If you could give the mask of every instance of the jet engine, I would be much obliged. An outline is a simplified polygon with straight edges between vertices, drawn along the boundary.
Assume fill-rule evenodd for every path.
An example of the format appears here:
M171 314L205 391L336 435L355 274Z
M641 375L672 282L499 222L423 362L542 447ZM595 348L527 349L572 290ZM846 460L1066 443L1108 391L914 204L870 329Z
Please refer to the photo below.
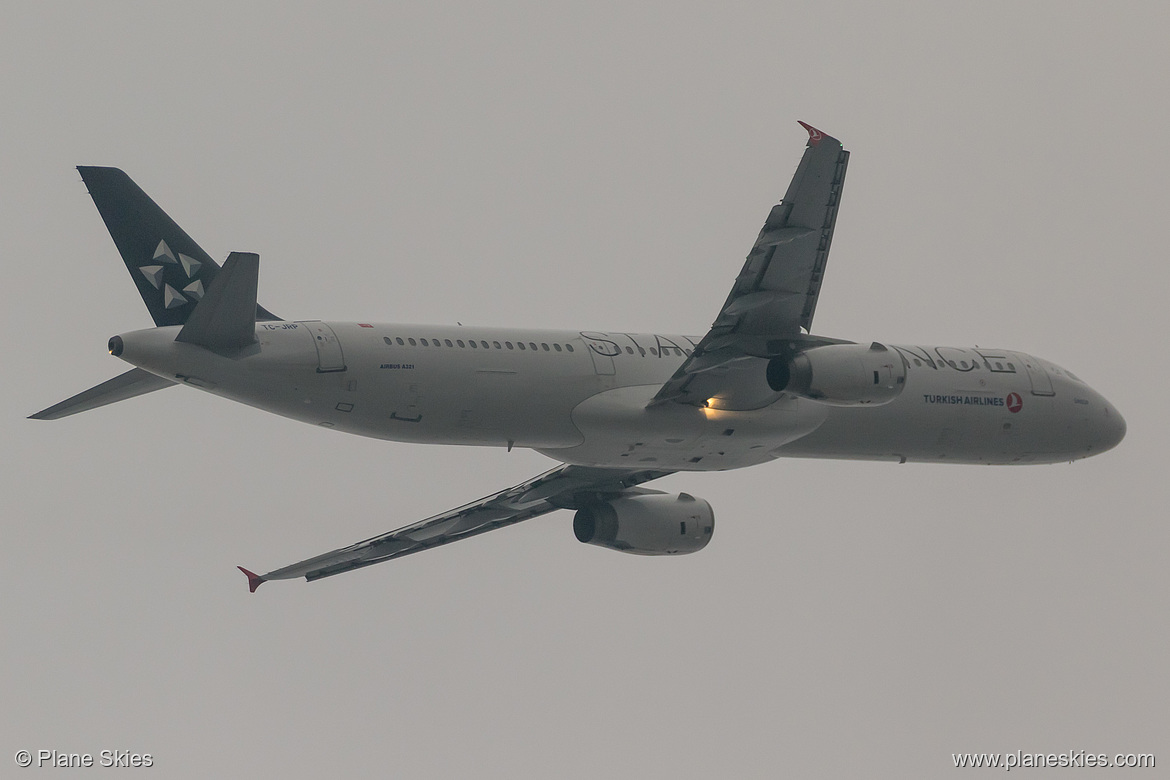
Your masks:
M773 390L787 392L836 406L880 405L890 402L900 394L905 386L906 368L901 355L896 351L874 341L870 346L855 344L838 344L816 347L798 353L794 356L772 358L767 367L767 382Z
M572 524L578 541L634 554L647 555L664 555L692 553L706 547L713 533L714 519L713 510L708 502L685 493L675 494L643 494L585 506L577 511Z

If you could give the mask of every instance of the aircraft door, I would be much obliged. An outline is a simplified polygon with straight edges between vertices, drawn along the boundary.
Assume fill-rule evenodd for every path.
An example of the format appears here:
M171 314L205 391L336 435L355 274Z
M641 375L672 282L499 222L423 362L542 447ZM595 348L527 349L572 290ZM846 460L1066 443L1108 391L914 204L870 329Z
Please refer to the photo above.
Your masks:
M319 360L318 373L341 372L347 369L340 343L332 329L326 323L318 321L300 323L307 328L313 337Z
M1017 352L1017 357L1023 364L1030 380L1033 395L1042 396L1051 396L1055 395L1051 380L1045 369L1036 359L1029 355Z
M614 356L620 354L620 347L614 342L601 333L589 332L581 332L581 335L593 361L596 374L603 376L615 376Z

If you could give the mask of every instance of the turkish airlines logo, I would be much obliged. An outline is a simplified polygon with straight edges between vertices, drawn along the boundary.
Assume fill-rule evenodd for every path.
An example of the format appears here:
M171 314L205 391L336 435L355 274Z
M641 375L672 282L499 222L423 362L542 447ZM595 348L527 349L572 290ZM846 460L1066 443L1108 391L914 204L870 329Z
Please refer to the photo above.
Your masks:
M808 132L810 137L809 142L809 146L817 146L825 137L823 133L817 129L803 122L798 120L798 123Z
M1005 397L986 395L945 395L923 394L923 399L926 404L1002 407L1006 407L1013 414L1021 411L1023 403L1020 394L1012 392Z

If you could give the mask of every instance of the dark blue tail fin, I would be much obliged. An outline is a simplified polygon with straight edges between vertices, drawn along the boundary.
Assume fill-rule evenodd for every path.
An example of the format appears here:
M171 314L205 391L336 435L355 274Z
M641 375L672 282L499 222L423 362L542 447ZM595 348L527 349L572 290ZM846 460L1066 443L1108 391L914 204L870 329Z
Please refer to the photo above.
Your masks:
M203 250L140 188L120 168L79 166L79 171L156 325L161 326L184 324L220 269L219 265ZM256 320L279 320L276 316L257 304Z

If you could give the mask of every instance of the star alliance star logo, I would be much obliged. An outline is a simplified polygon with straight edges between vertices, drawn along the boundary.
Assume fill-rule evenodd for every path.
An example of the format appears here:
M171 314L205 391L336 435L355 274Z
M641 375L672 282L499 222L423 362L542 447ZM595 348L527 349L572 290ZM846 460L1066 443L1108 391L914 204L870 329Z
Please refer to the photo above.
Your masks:
M140 266L138 270L155 289L162 291L164 307L169 310L180 307L191 301L197 302L205 295L202 281L196 278L203 263L185 254L173 252L164 240L160 240L152 258L147 265ZM179 284L187 282L182 288L181 292L164 280L168 267L174 267L176 276L182 268Z

